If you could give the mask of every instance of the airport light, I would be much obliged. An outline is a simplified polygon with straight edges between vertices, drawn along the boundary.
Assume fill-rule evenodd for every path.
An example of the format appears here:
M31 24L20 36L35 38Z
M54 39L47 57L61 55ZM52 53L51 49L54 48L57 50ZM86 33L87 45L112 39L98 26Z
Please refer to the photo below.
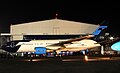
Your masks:
M114 38L115 37L110 37L110 40L113 40Z
M88 57L89 56L85 55L85 61L88 61Z

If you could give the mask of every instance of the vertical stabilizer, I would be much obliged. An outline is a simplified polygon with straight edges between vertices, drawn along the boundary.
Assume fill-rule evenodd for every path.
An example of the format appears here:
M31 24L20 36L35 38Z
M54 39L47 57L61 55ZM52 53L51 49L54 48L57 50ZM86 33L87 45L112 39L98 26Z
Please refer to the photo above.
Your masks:
M92 35L96 35L95 36L100 34L102 30L106 29L108 26L99 26L92 34Z

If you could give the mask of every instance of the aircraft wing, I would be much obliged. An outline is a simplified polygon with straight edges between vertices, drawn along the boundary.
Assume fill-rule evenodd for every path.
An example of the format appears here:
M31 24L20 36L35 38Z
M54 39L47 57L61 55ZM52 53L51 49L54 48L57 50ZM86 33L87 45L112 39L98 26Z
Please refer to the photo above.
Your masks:
M64 47L64 44L68 44L74 42L75 41L79 41L85 39L91 38L95 36L93 35L87 35L89 36L85 36L78 38L72 39L64 41L61 41L61 42L50 45L47 46L60 46Z

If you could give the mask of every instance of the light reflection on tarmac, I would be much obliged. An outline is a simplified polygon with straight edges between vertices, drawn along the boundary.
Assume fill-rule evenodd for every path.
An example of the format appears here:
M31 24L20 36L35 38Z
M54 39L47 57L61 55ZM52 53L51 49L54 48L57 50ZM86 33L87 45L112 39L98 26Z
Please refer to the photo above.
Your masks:
M87 62L88 61L101 61L114 60L120 60L120 58L113 58L105 57L101 58L97 57L99 58L88 58ZM79 59L64 59L61 61L67 61L65 62L70 61L81 61L83 60ZM86 60L82 59L84 60L82 61L87 61Z
M44 61L49 59L31 59L33 60L29 59L26 59L21 61Z
M72 57L68 58L70 57L66 58L59 58L61 57L57 58L53 58L55 57L49 58L37 58L33 59L35 58L31 59L23 59L20 61L34 61L32 62L36 61L34 62L39 61L58 61L67 62L71 62L82 61L89 61L87 62L92 61L105 61L109 60L107 61L114 60L120 60L120 57L111 57L113 58L107 57L88 57L88 59L86 60L84 58L80 58L77 56L78 57L74 56ZM74 59L74 57L75 57L75 58Z

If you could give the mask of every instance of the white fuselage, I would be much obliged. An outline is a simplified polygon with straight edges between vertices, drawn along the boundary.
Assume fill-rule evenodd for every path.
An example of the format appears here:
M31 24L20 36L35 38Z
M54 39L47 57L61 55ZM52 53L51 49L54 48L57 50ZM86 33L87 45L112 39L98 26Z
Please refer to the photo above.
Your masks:
M15 46L20 45L21 45L17 52L35 52L35 47L45 47L49 49L54 50L58 49L58 47L56 47L52 46L54 47L50 46L50 48L46 46L51 45L57 43L59 43L61 41L67 41L65 40L33 40L29 42L20 42Z
M66 40L33 40L29 42L20 42L16 45L21 45L17 52L35 52L35 47L44 47L48 49L55 50L61 49L59 50L62 51L77 51L84 50L95 47L100 46L100 44L96 44L97 42L93 40L88 39L84 39L84 40L72 42L72 45L71 43L69 44L64 44L65 47L64 48L60 46L50 46L50 45L62 42L63 41L68 41Z

